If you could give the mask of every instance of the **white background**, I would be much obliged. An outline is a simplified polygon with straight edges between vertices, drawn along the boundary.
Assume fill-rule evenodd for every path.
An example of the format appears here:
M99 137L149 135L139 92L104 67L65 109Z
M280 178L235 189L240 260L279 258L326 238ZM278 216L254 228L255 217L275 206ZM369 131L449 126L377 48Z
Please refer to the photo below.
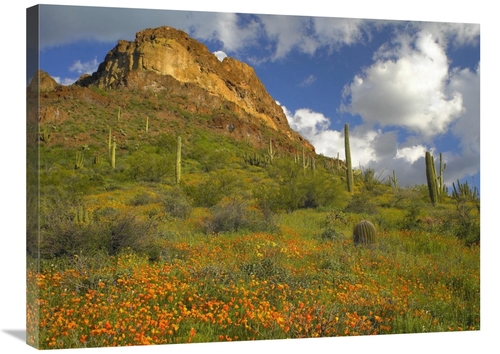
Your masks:
M500 33L498 14L493 1L389 1L385 0L371 1L347 0L344 5L338 1L310 0L303 2L293 1L281 2L266 0L239 1L233 2L219 0L205 1L152 1L144 0L137 2L103 0L99 1L51 1L50 4L122 7L176 10L196 10L222 12L237 12L381 19L481 23L481 156L482 226L481 269L481 331L408 335L391 335L371 337L326 338L315 340L290 340L205 344L195 344L123 348L110 348L88 349L88 353L158 353L167 351L171 353L232 353L236 351L301 353L309 351L320 352L343 352L356 353L368 350L372 353L491 353L498 349L499 308L497 287L499 266L497 254L500 234L492 228L498 187L493 178L497 176L498 163L495 131L497 127L498 111L493 107L499 100L492 95L497 94L498 70L498 37ZM17 333L21 333L25 328L25 156L26 8L38 4L30 1L12 1L1 8L0 95L1 108L0 127L1 204L0 217L0 275L0 351L4 353L15 353L34 352ZM83 352L75 349L62 352Z

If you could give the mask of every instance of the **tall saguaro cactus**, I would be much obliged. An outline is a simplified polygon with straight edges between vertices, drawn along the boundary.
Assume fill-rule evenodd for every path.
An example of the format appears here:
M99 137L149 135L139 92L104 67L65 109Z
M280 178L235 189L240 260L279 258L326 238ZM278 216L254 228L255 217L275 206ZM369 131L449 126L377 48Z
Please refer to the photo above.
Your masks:
M309 159L306 159L305 152L305 150L303 146L302 148L302 164L304 175L306 172L306 168L310 167L309 166Z
M439 185L439 194L442 195L443 195L445 191L444 176L444 172L446 168L446 163L443 164L442 153L440 153L440 166Z
M114 170L116 166L116 141L113 139L111 151L111 166Z
M391 178L391 176L389 176L389 180L393 186L394 189L398 189L398 182L395 170L393 170L393 174Z
M109 156L111 154L112 142L112 130L110 126L108 126L108 152Z
M176 184L180 184L181 176L181 155L182 141L180 135L177 139L177 144L176 163L175 168Z
M352 193L353 189L353 172L351 158L350 150L349 135L349 127L347 123L345 125L345 140L346 170L346 174L347 188L349 193Z
M273 160L273 159L276 153L273 149L272 140L273 139L270 139L269 144L268 154L270 158L270 161L272 164Z
M74 164L75 169L79 169L83 167L84 163L84 156L82 151L77 151L76 153L75 166Z
M433 205L436 205L438 201L438 189L436 173L434 159L430 152L426 151L425 157L426 169L426 175L429 193L430 198Z

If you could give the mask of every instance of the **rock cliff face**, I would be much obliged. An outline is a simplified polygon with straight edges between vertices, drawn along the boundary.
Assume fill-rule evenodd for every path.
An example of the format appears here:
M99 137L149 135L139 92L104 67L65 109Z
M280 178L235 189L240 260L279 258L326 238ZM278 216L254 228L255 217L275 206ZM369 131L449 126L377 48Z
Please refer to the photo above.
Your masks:
M269 94L250 66L227 56L222 62L202 44L189 37L185 32L168 27L161 27L154 29L147 29L137 33L135 40L130 42L122 40L110 51L95 73L90 76L82 77L76 84L80 86L96 86L107 90L124 87L153 91L158 94L171 91L174 86L183 86L183 91L189 93L193 111L201 110L208 105L219 104L241 116L245 120L254 120L253 124L262 123L269 128L281 132L291 141L298 142L310 150L315 150L311 145L290 128L282 109Z

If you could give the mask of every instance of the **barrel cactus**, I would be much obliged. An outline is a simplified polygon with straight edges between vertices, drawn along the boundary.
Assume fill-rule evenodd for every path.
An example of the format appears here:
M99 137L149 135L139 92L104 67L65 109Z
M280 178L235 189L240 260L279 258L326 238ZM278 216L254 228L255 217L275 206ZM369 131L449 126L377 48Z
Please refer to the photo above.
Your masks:
M363 220L355 225L353 233L353 240L355 245L362 244L370 244L375 243L376 235L376 230L374 225L370 221L366 220Z

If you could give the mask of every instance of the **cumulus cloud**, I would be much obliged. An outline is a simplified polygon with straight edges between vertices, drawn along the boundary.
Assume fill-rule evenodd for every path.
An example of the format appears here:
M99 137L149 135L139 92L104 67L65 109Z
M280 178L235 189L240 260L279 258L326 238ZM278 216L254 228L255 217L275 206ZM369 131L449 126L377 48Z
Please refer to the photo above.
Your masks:
M332 157L336 157L337 153L341 159L345 159L344 132L330 129L330 120L321 113L312 111L310 108L299 109L294 112L289 111L285 106L281 106L286 116L291 128L298 132L314 146L317 153ZM376 162L377 158L377 153L375 149L377 140L380 134L377 132L363 129L359 127L350 132L350 142L353 159L357 163L365 166L371 162Z
M396 154L395 159L402 159L406 161L411 164L412 164L417 161L423 156L425 156L427 149L426 147L420 144L419 145L415 145L401 148L396 150Z
M458 91L450 90L447 86L449 75L448 59L443 49L428 32L421 32L414 37L403 35L399 36L393 44L384 46L374 55L375 63L354 78L352 82L344 88L344 98L347 102L342 109L352 114L359 114L365 122L373 125L401 127L428 138L445 133L448 129L450 124L463 113L463 101L462 94Z
M479 27L475 25L443 24L423 24L420 29L397 36L392 42L384 44L375 54L373 64L363 69L344 89L343 103L341 111L357 114L362 118L364 129L403 129L404 141L396 142L392 151L388 154L382 155L380 150L376 145L382 138L387 139L386 132L378 135L373 144L376 158L371 160L375 166L402 171L403 178L407 181L414 181L414 176L422 174L416 167L421 165L426 149L436 153L434 143L437 136L455 137L458 141L458 150L443 151L443 157L448 164L447 171L448 181L479 173L480 132L479 83L480 64L475 70L468 68L451 68L445 49L447 45L475 45L479 35Z
M222 51L217 51L213 53L218 59L219 61L223 61L227 56L228 55L224 52Z
M423 22L418 24L422 29L432 34L443 47L447 47L449 45L456 47L460 47L466 45L472 45L474 46L479 45L480 29L480 24L451 23Z
M463 93L465 110L461 117L451 126L451 133L459 139L459 144L460 154L449 154L448 158L449 162L447 171L449 176L455 180L465 175L473 175L479 172L480 164L480 64L473 70L467 68L453 70L450 80L450 90L457 90Z
M250 16L246 17L245 25L240 23L240 15L232 13L215 13L205 12L201 13L193 12L186 17L188 22L180 27L181 29L186 28L192 36L200 40L219 42L224 50L228 52L237 52L248 46L256 45L256 41L260 33L261 26L257 20ZM167 12L164 16L168 16Z
M83 62L83 63L79 60L76 61L70 66L69 71L74 72L76 72L81 75L84 74L91 74L98 70L99 63L95 57L93 60L87 62Z
M457 68L452 71L449 86L449 90L457 91L462 93L464 98L464 107L466 108L461 116L452 127L453 134L460 138L462 150L468 154L475 154L479 153L480 146L479 142L480 130L480 63L474 71L468 68L463 69Z
M258 17L263 29L262 35L271 42L271 46L274 50L269 60L278 60L284 58L293 50L312 55L320 48L326 48L331 51L339 48L344 45L349 45L360 42L368 37L370 30L369 25L370 21L358 19L348 19L315 17L262 15Z

